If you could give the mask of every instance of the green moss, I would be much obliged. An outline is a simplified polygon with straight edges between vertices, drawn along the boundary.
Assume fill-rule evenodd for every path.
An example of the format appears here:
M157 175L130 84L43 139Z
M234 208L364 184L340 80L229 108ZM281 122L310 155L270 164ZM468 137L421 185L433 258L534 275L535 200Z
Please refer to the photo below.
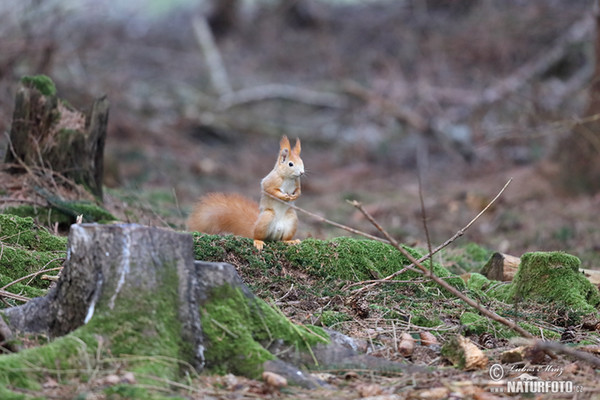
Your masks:
M266 348L276 340L281 339L288 345L297 350L310 350L311 346L317 343L327 343L328 335L321 329L317 327L295 326L282 314L269 306L262 300L257 298L249 299L239 289L235 289L228 285L224 285L214 290L210 297L211 301L204 305L202 312L202 323L204 335L208 342L206 347L205 356L208 367L218 372L230 372L257 379L261 375L263 362L276 358Z
M493 335L497 338L510 338L519 336L519 335L507 327L486 317L480 315L475 312L465 311L460 317L460 323L466 328L466 332L470 335L480 335L484 333L488 333ZM535 334L535 335L539 335L539 328Z
M493 253L492 251L482 247L475 243L467 243L466 245L449 248L443 250L442 256L446 263L450 265L448 268L454 273L461 274L466 272L479 271Z
M150 293L132 290L119 292L118 306L112 308L107 304L110 300L106 299L98 303L93 317L90 322L67 335L59 338L45 345L29 349L19 353L0 357L0 387L10 387L16 389L39 390L42 383L50 376L60 384L69 384L70 379L76 378L84 381L101 370L106 365L111 371L115 363L119 364L120 368L134 372L139 385L166 386L164 380L174 380L179 377L181 370L181 360L183 355L191 356L181 338L178 311L178 282L177 269L166 264L157 278L161 281L160 289ZM103 364L104 358L114 361ZM161 380L151 378L158 376Z
M439 313L433 310L414 310L413 314L411 317L411 324L422 327L432 327L430 328L437 327L443 325L443 323L439 317Z
M32 218L22 218L18 216L7 214L0 214L0 241L4 244L9 244L18 245L28 250L49 251L66 251L67 238L62 237L58 237L51 234L45 229L35 225Z
M327 310L321 313L320 317L320 321L323 326L331 327L331 326L339 324L345 321L351 320L351 318L347 313L335 311Z
M56 95L56 87L52 79L45 75L35 75L33 76L25 76L21 78L21 83L27 86L33 87L41 93L46 96L52 96Z
M519 270L515 276L510 294L511 299L516 302L528 300L544 303L552 303L554 307L564 308L583 315L591 313L598 313L597 308L600 304L600 291L579 272L580 260L576 257L560 252L537 252L535 253L528 253L522 256Z
M488 299L492 298L501 301L505 302L509 300L512 285L508 283L490 280L484 276L478 273L471 273L470 277L467 283L467 287L481 299Z
M106 223L117 220L114 216L101 207L95 204L87 202L61 202L61 204L55 204L50 207L36 207L29 205L25 205L13 207L7 207L3 213L15 215L25 218L28 217L35 219L38 223L50 226L57 223L64 227L67 227L76 222L77 216L83 215L83 222L91 222Z
M11 283L25 276L40 271L60 267L66 254L66 238L60 238L52 235L43 228L36 227L31 218L22 218L10 215L0 214L0 242L2 246L0 261L0 287L11 284L6 290L29 298L41 296L45 293L44 289L48 288L50 281L40 279L41 275L35 278L24 280L15 284ZM7 298L5 303L1 303L0 307L12 306L22 304L19 300ZM49 275L56 275L58 270L45 273Z
M353 281L361 281L385 277L399 270L410 263L399 251L392 246L381 242L370 240L362 240L345 237L341 237L326 241L311 239L306 239L299 245L286 247L286 257L292 264L325 280L338 279ZM440 277L448 277L447 282L460 289L465 289L465 284L459 277L453 276L445 268L434 262L434 273ZM422 275L408 270L398 276L398 280L409 280ZM421 258L420 252L412 248L403 246L414 258ZM435 285L433 282L427 285Z

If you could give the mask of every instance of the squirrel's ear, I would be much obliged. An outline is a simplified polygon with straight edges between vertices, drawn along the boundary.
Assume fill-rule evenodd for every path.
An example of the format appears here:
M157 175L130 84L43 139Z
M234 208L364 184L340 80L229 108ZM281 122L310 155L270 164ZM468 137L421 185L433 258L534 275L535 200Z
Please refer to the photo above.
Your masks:
M290 143L286 135L284 135L281 140L280 143L280 150L286 149L291 150L290 145Z
M280 150L280 154L279 159L280 163L284 163L287 159L289 155L289 148L283 148Z
M293 151L297 156L299 156L301 152L301 145L300 140L301 139L297 138Z

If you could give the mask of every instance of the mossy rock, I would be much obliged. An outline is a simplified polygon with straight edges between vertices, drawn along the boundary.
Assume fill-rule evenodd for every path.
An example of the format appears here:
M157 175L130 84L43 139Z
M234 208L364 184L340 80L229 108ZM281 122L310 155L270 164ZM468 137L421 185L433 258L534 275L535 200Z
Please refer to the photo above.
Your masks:
M600 291L579 271L580 261L577 257L561 252L534 252L524 254L521 258L521 265L513 281L512 289L509 294L510 299L516 303L523 301L533 301L541 303L551 303L554 308L561 308L570 313L575 313L581 316L592 314L599 314L597 309L600 304Z

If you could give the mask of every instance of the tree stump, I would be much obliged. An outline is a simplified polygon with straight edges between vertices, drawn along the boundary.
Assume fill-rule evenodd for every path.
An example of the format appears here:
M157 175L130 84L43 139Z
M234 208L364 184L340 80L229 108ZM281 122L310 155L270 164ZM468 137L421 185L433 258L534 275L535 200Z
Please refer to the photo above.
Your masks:
M181 372L181 366L193 366L197 371L210 368L258 378L277 358L268 347L272 342L298 350L329 341L328 335L318 327L295 326L284 316L253 295L230 264L194 261L192 235L131 224L114 225L80 224L72 226L69 236L66 262L56 286L44 297L34 299L23 305L2 311L6 326L0 328L4 340L25 333L43 334L53 339L52 343L29 350L22 362L37 365L41 368L56 369L53 364L56 357L66 360L64 368L76 370L80 364L104 351L111 357L135 355L145 360L132 371L168 379L177 379ZM17 385L10 372L19 361L18 354L0 357L0 385ZM178 361L173 366L155 362L152 357ZM291 366L292 375L298 375L298 369Z
M22 84L16 95L12 124L9 137L10 141L4 161L11 166L10 172L21 172L29 168L49 169L85 187L100 200L102 200L103 156L108 118L109 104L105 96L96 100L89 115L84 115L56 96L54 85L50 79L44 76L23 78Z

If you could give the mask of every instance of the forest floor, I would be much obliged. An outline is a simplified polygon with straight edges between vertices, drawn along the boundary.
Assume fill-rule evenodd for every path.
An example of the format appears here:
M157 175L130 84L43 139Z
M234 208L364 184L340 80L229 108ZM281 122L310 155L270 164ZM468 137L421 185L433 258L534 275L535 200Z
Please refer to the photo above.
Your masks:
M318 106L277 99L244 103L223 109L223 98L215 94L187 12L178 12L150 23L95 20L92 16L68 15L64 23L28 24L33 37L46 38L35 46L17 41L1 42L7 48L0 57L0 130L7 131L19 75L37 73L36 65L56 81L60 96L82 109L100 94L108 94L111 110L106 150L106 207L123 221L185 230L185 219L197 197L211 191L236 191L258 200L260 180L272 169L281 134L301 138L306 174L298 206L372 234L378 233L346 200L359 200L400 242L426 249L427 235L434 246L449 238L480 212L510 178L514 179L500 198L456 243L457 248L472 241L487 249L519 256L530 251L564 251L580 258L585 268L600 270L600 195L575 195L560 188L555 160L559 138L567 134L584 108L589 68L593 34L565 50L564 55L495 103L479 106L469 103L490 87L555 47L559 37L589 14L591 1L510 2L500 6L478 1L472 9L434 8L423 14L400 6L322 6L314 26L292 27L278 12L267 9L217 40L231 84L237 90L277 83L333 94L346 100L341 108L332 101ZM401 398L494 398L503 394L490 392L488 370L461 372L435 357L420 363L433 369L421 375L383 375L360 371L335 371L326 376L335 387L312 392L298 389L274 390L264 383L231 376L203 376L192 384L200 393L185 392L192 398L240 399L253 398L356 398L396 393ZM592 398L599 390L594 370L583 362L562 357L546 362L582 391L576 398ZM299 238L330 238L349 234L300 214ZM437 120L444 130L418 129L406 119L406 108L427 121ZM47 388L48 397L74 393L75 388L107 385L101 381ZM439 257L436 261L465 273L452 260ZM367 91L360 96L352 95L356 82ZM489 351L492 360L510 344ZM6 152L6 138L1 137L0 148ZM46 22L47 14L32 16ZM61 42L70 33L71 42Z

